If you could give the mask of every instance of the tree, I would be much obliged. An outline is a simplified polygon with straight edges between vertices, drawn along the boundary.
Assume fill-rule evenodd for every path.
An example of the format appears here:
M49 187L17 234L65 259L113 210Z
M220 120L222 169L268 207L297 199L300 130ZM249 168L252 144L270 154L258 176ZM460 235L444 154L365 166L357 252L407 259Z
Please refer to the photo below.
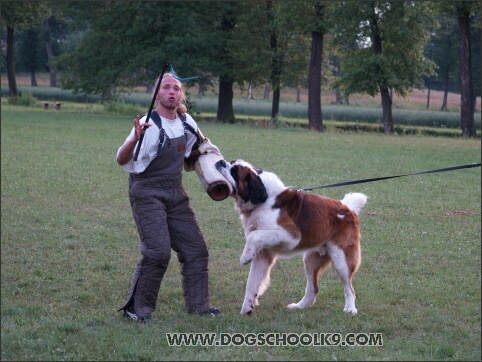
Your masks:
M308 99L308 117L309 123L308 128L319 132L323 130L321 103L321 77L322 63L323 45L324 29L323 22L325 7L324 3L315 3L315 17L321 22L311 30L311 35L312 41L310 54L311 56L309 66L309 75L308 90L309 94Z
M234 95L233 90L233 86L235 79L231 71L227 70L230 66L234 66L233 61L232 52L228 51L225 51L223 55L220 55L224 58L222 62L224 66L224 70L221 71L219 77L219 90L217 116L216 118L222 122L234 123L235 120L234 111L232 100ZM221 15L220 28L221 33L225 35L225 39L221 40L218 38L221 44L225 46L225 50L229 49L229 44L237 22L235 8L236 7L227 5Z
M52 4L48 3L49 11L57 14L54 16L50 16L41 23L28 29L17 32L16 41L17 46L16 53L16 68L21 71L30 73L31 81L32 86L37 86L36 76L36 72L41 71L49 71L50 75L50 87L56 87L56 78L55 69L53 66L53 57L59 55L62 50L60 45L64 43L66 32L66 27L62 20L58 20L59 8Z
M82 92L88 94L100 94L103 101L109 101L113 99L118 88L130 89L134 86L149 82L158 77L166 61L170 59L168 50L161 45L172 28L171 10L175 4L167 2L145 2L141 7L139 2L88 2L84 5L89 8L81 8L82 13L89 12L89 28L80 42L72 52L63 54L54 63L61 72L60 78L63 89L72 89L75 93Z
M433 60L437 65L438 69L436 71L437 75L436 80L442 83L442 89L444 92L444 98L440 109L447 112L447 101L450 85L458 73L457 70L459 68L458 49L457 22L455 16L442 14L438 18L440 26L434 33L434 35L430 44Z
M274 120L278 117L279 113L280 91L281 77L283 62L283 55L278 46L278 31L276 23L276 16L272 1L266 1L266 7L267 23L270 29L269 33L271 60L271 69L270 76L273 92L271 119Z
M169 44L176 44L177 49L181 49L187 54L196 54L196 57L188 56L183 63L184 69L192 69L201 65L219 79L217 119L223 123L235 123L235 117L233 103L234 92L233 87L236 82L242 89L246 83L255 86L266 82L266 78L270 68L269 38L266 34L266 19L265 2L237 2L187 2L185 6L190 6L191 23L184 33L169 38Z
M257 49L259 61L270 65L269 72L269 81L265 83L272 88L273 92L271 119L275 120L279 114L281 86L286 85L298 88L305 86L308 78L309 92L309 109L308 113L309 123L309 128L316 131L323 130L321 112L321 83L323 44L323 38L326 27L324 12L328 5L324 2L296 1L286 1L280 2L266 1L266 18L257 22L265 25L258 26L262 32L255 43L262 44L269 41L265 49ZM310 46L311 41L311 52L306 51ZM315 61L310 62L310 56ZM248 20L248 25L253 22Z
M219 77L219 94L218 119L224 122L234 122L234 113L232 103L234 82L241 80L243 59L238 59L240 39L236 27L236 17L241 13L238 9L242 3L238 2L139 2L97 2L75 3L71 5L81 9L80 18L87 12L92 15L86 19L88 29L80 42L70 54L64 54L58 58L56 63L60 70L62 87L79 92L101 94L103 101L113 99L118 89L124 89L143 84L149 86L159 75L166 61L171 61L180 77L207 72Z
M475 103L475 97L473 91L472 70L471 31L470 19L472 10L471 5L466 2L462 2L454 4L457 13L459 29L460 64L461 104L461 127L463 136L474 137L476 136L474 117ZM478 4L478 8L480 9L480 4Z
M477 19L479 20L474 22L478 29L477 33L480 34L480 3L469 1L445 1L436 3L435 8L440 14L453 15L457 17L458 31L459 65L460 86L461 126L463 136L470 137L475 137L476 135L474 116L475 107L474 78L474 73L472 67L472 33L471 35L472 20ZM480 66L476 69L479 77L476 77L479 91L480 91ZM477 58L480 65L480 47L478 44L479 50Z
M41 34L44 48L46 52L47 58L46 66L47 66L49 72L50 84L51 87L57 87L56 71L55 67L54 56L59 55L58 46L59 42L64 39L66 32L66 26L62 18L58 8L54 9L55 3L51 5L56 14L55 16L51 16L43 21Z
M474 99L474 109L476 109L476 99L481 96L481 65L481 54L482 56L481 47L481 36L482 38L481 29L481 14L480 12L471 19L472 28L471 32L472 40L471 42L472 46L472 60L473 88Z
M3 2L1 8L0 19L2 26L6 26L7 30L7 54L6 58L7 68L7 72L9 87L9 97L18 97L18 92L15 75L15 29L27 29L33 27L41 22L47 17L49 16L48 10L43 3L35 2L19 1L21 2Z
M27 72L30 74L31 86L38 86L36 76L36 72L40 70L45 70L42 66L44 53L42 52L41 43L39 37L39 26L37 26L26 30L18 32L16 39L16 69L20 72Z
M368 2L349 2L339 3L336 12L337 26L335 30L335 42L339 44L342 57L342 75L335 84L344 88L346 95L357 92L369 94L374 96L380 92L382 105L382 120L385 134L390 134L394 132L392 112L392 100L390 94L391 89L401 96L405 96L412 87L423 88L422 76L433 74L433 63L423 56L423 46L429 38L429 30L434 28L434 21L430 4L425 2L392 2L370 1Z

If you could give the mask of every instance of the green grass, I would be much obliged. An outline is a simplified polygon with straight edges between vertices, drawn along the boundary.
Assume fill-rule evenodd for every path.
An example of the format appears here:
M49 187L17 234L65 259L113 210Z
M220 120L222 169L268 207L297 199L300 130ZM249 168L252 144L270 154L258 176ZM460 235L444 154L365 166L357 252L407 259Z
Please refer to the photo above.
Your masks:
M359 313L355 316L343 314L343 287L332 269L321 278L318 300L312 308L290 311L285 306L302 298L305 284L301 256L279 261L272 271L272 283L252 316L239 316L249 266L240 266L239 259L244 243L243 231L231 199L215 203L205 193L195 173L184 173L184 183L209 246L211 299L225 314L219 318L188 315L184 309L179 268L174 256L163 282L153 322L141 325L124 320L116 310L123 304L138 255L138 238L127 198L127 174L115 163L115 153L132 127L133 114L115 115L97 111L94 107L78 109L66 106L62 111L35 109L1 104L1 360L383 360L480 360L481 274L481 177L480 168L414 176L352 186L327 189L317 193L339 199L348 191L365 192L370 198L361 215L363 264L354 279ZM266 129L261 127L200 122L201 129L220 149L226 159L243 158L257 166L276 172L287 185L304 188L351 180L416 172L471 163L480 161L481 139L471 139L331 131L319 134L299 128ZM383 333L383 347L262 346L213 346L169 347L165 335L172 332L258 333Z

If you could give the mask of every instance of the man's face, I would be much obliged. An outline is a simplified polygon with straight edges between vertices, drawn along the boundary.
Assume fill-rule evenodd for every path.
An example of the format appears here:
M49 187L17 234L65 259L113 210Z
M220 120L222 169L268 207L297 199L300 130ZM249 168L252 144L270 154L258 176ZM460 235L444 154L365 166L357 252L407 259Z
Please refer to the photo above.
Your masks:
M180 82L171 76L165 76L162 80L159 92L158 93L157 98L160 104L164 107L171 110L177 108L181 95L181 86Z

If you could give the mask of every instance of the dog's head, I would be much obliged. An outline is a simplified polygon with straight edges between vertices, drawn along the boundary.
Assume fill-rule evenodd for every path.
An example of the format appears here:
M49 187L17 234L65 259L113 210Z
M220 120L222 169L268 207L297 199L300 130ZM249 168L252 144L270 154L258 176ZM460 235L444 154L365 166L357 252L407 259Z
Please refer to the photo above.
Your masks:
M236 199L245 203L245 204L250 202L253 205L257 205L266 201L268 197L267 190L260 176L264 171L255 167L243 160L238 159L228 163L223 160L216 162L216 168L226 179L231 184L233 191L232 196Z

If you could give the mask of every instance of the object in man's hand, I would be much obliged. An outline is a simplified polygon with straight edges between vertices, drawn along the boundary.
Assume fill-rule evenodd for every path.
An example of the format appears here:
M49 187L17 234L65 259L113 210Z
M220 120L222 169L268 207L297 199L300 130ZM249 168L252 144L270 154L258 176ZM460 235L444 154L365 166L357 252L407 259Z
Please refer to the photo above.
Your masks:
M210 140L206 138L201 144L198 149L200 155L195 159L194 168L204 188L209 196L215 201L221 201L231 195L232 187L222 174L216 168L216 162L224 159L222 154L216 146L212 144Z
M204 153L199 156L195 163L195 170L204 188L210 197L215 201L221 201L225 199L230 195L232 190L230 185L221 173L215 168L215 163L224 157L215 153Z

